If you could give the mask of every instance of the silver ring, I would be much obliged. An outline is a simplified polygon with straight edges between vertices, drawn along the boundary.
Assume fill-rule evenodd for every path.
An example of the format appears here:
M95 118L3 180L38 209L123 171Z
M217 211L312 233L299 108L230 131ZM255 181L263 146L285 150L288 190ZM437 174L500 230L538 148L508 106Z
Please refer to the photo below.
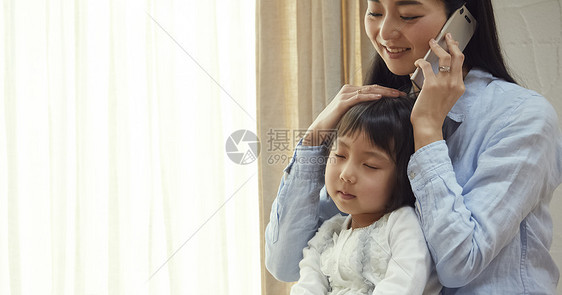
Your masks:
M451 70L450 66L439 66L439 72L450 72L450 68Z

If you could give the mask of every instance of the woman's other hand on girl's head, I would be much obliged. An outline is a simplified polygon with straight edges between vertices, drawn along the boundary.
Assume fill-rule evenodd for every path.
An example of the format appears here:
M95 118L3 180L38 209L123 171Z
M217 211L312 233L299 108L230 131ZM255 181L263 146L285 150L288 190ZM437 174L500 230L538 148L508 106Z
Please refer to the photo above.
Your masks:
M303 141L303 145L312 146L316 146L324 144L328 144L324 139L319 137L320 131L333 130L343 115L353 106L361 102L376 100L384 96L387 97L396 97L407 94L397 90L377 85L361 86L344 85L339 92L318 116L308 129Z
M439 58L439 72L435 74L430 63L422 59L417 60L415 65L422 70L425 78L423 86L412 111L411 120L414 130L416 150L426 145L443 139L442 132L443 123L447 115L457 101L465 91L465 86L463 80L465 73L463 68L464 56L457 43L449 33L446 36L446 40L450 53L446 51L435 42L432 38L429 43L431 48Z

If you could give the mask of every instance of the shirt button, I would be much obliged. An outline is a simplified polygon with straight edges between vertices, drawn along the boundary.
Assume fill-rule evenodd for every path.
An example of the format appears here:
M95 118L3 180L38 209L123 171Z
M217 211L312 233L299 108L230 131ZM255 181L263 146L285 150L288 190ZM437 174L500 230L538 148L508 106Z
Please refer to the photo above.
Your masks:
M415 172L411 172L409 175L410 180L411 179L414 179L416 175L416 173Z

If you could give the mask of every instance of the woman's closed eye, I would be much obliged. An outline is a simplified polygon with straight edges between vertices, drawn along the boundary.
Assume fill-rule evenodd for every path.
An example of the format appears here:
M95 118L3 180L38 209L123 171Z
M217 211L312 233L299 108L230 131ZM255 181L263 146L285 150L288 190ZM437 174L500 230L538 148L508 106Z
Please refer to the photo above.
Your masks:
M421 17L422 16L400 16L401 19L405 21L409 21L417 19Z
M334 155L335 157L345 159L345 156L340 154L334 153Z
M411 21L419 18L423 16L420 15L416 15L412 16L400 16L400 18L404 21ZM382 15L382 13L372 12L368 12L368 15L371 17L381 17Z

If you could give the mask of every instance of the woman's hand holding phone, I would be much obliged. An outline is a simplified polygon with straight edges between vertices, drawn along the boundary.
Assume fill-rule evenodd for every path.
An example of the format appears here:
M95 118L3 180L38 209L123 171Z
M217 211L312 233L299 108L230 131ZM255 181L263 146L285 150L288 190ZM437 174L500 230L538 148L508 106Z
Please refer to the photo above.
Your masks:
M445 38L450 54L441 47L432 39L430 42L430 47L439 58L439 66L443 67L436 75L433 71L430 63L422 59L416 60L415 65L421 69L425 78L422 89L413 108L411 116L411 121L413 126L416 150L426 145L443 139L442 130L443 123L448 113L460 97L465 91L463 68L464 55L458 46L458 42L454 40L451 34L447 34Z
M397 90L377 85L361 86L344 85L332 100L309 127L303 140L303 145L310 146L318 146L323 144L327 144L326 140L330 138L322 138L321 134L326 131L333 130L336 128L337 124L343 116L350 108L359 103L369 101L380 99L382 96L395 97L406 94Z

